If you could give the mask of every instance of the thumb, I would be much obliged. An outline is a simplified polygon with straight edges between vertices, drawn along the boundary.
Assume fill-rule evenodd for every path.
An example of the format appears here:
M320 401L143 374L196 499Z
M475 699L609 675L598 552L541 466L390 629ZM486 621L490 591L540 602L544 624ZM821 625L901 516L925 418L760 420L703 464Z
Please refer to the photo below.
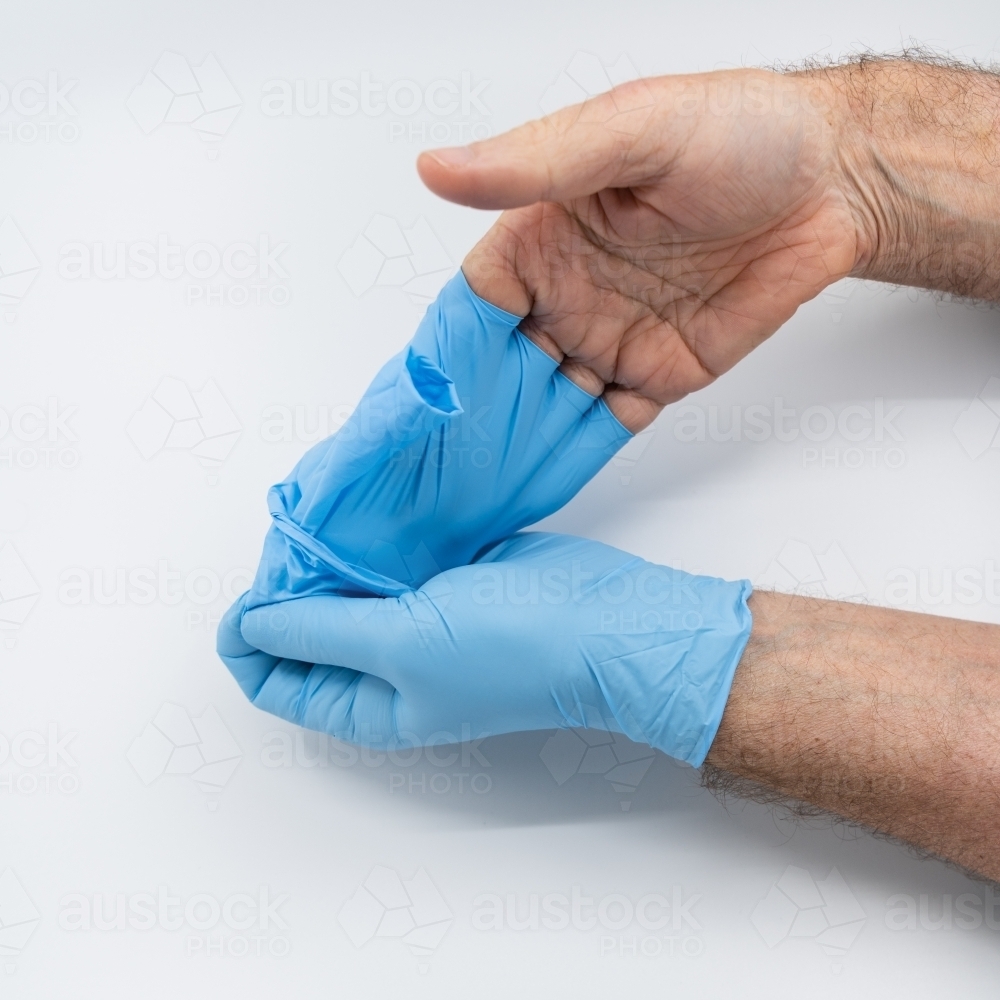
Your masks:
M217 632L217 653L249 699L254 700L278 664L279 658L261 650L247 642L240 629L248 595L244 594L233 604L220 621Z
M309 663L334 665L390 679L397 653L396 632L399 604L392 598L346 598L323 595L295 599L246 611L241 620L241 636L252 646L274 656Z
M436 194L451 201L481 209L507 209L545 201L562 201L589 195L608 187L628 187L647 179L669 161L670 151L662 156L652 126L658 108L669 109L674 88L667 77L652 81L639 80L624 84L604 94L513 129L501 135L465 146L426 151L418 157L417 168L422 180Z

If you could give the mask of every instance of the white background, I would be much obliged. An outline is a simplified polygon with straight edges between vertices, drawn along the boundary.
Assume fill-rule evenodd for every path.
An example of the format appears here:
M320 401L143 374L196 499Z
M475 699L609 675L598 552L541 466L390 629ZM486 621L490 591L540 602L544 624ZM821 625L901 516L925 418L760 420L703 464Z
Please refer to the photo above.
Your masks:
M376 286L355 296L337 265L376 214L408 227L424 216L455 267L493 217L441 202L421 187L413 163L433 124L497 132L540 114L545 93L581 51L610 66L624 53L643 75L783 62L917 42L981 61L996 55L1000 18L989 2L553 3L330 4L295 3L5 4L0 29L0 81L78 81L54 116L0 112L0 218L12 217L41 268L21 301L0 303L0 407L8 414L55 399L74 440L0 438L0 535L40 593L20 627L0 634L0 751L22 734L56 732L68 751L39 761L27 736L0 761L0 929L38 919L26 944L0 957L0 994L16 997L210 997L695 996L988 995L1000 971L996 925L967 929L941 915L971 891L982 914L984 889L939 864L830 823L792 824L762 806L720 802L699 787L698 775L658 754L634 792L618 792L603 774L575 774L558 784L539 756L549 733L489 739L463 762L354 760L331 746L326 766L305 767L316 737L286 766L266 766L265 748L293 728L251 708L214 653L214 626L228 599L198 603L215 582L254 566L267 522L265 491L290 468L309 442L266 440L266 408L341 413L413 331L422 311L402 287ZM636 462L612 464L547 526L590 536L689 570L759 580L794 562L793 583L891 604L908 598L890 584L914 580L912 608L1000 623L998 595L957 584L984 578L1000 558L1000 450L972 457L952 428L1000 365L997 313L920 294L846 282L807 305L769 343L692 401L706 416L755 403L817 413L902 408L881 441L807 440L678 441L676 406L665 412ZM238 278L64 277L68 244L155 242L164 233L175 246L288 243L259 305L228 302ZM362 80L489 82L465 114L266 116L260 102L267 81ZM180 448L143 458L125 428L165 376L198 390L213 379L243 428L235 447L214 471ZM221 141L204 142L190 125L165 123L144 134L125 102L166 50L198 66L214 54L239 96L241 110ZM353 943L338 914L377 865L408 879L423 867L452 918L435 949L416 956L399 936ZM166 702L196 717L213 705L242 755L231 778L207 792L188 774L140 775L126 755ZM532 897L571 891L593 898L679 894L691 918L658 930L606 926L477 930L482 894L513 895L518 920L528 917ZM838 915L824 910L782 938L782 916L756 909L792 865L807 888L837 868L865 919L849 948L832 955L816 938ZM182 901L268 892L280 918L246 931L223 919L204 931L183 919L140 930L128 924L128 900L162 887ZM72 928L73 894L102 895L108 919L123 894L121 928ZM178 578L146 605L127 584L130 571L163 565ZM809 578L807 550L825 556L836 545L840 577ZM107 605L64 589L81 572L116 597ZM913 926L896 927L901 895L913 901Z

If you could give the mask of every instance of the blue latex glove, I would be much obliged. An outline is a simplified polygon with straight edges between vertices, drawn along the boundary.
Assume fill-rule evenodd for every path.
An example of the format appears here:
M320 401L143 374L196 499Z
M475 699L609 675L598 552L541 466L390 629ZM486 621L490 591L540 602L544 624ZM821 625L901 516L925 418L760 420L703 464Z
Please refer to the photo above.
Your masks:
M268 499L273 521L247 607L316 594L399 596L450 567L467 564L484 548L557 510L576 494L631 436L600 399L595 399L559 372L557 363L516 329L520 319L478 298L459 271L430 306L409 347L384 365L345 427L307 452L287 480L271 489Z
M454 568L398 598L311 597L245 611L243 598L225 615L218 632L218 651L254 705L292 722L351 742L383 748L449 742L514 731L583 726L620 732L697 767L703 762L720 723L738 661L750 634L749 581L728 582L658 566L603 544L570 536L525 532L499 543L472 565Z

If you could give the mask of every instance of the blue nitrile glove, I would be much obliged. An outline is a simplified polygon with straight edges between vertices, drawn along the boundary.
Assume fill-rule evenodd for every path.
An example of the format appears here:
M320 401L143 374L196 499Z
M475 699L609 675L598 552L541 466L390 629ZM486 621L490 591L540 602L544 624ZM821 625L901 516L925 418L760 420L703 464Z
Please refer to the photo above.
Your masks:
M254 705L292 722L351 742L383 748L450 742L515 731L579 726L617 731L697 767L703 762L720 723L738 661L750 634L749 581L729 582L658 566L598 542L556 534L522 533L497 544L474 564L445 571L419 589L395 598L310 597L249 610L241 598L220 622L218 652Z
M307 452L287 480L271 489L268 499L273 520L247 607L316 594L400 596L451 566L468 564L483 548L556 511L575 495L631 436L600 399L595 399L559 372L557 363L516 329L520 319L477 297L459 271L430 306L409 346L383 366L345 427Z

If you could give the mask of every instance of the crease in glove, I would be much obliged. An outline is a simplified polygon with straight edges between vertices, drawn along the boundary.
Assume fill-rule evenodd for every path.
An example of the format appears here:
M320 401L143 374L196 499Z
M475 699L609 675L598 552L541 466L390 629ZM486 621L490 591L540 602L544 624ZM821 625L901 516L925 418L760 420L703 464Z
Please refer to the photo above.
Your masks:
M600 398L592 397L558 371L558 363L516 329L521 319L477 297L459 270L428 309L410 344L381 369L344 427L306 452L287 479L271 488L267 498L272 521L246 609L306 596L400 596L445 570L468 563L489 546L556 511L571 499L631 436Z
M699 768L719 729L736 670L752 629L749 580L728 581L655 564L598 542L557 534L526 532L512 536L480 555L475 562L450 569L415 591L393 598L314 597L244 612L241 598L219 627L219 653L255 705L299 725L382 750L468 740L514 731L583 728L621 734Z

